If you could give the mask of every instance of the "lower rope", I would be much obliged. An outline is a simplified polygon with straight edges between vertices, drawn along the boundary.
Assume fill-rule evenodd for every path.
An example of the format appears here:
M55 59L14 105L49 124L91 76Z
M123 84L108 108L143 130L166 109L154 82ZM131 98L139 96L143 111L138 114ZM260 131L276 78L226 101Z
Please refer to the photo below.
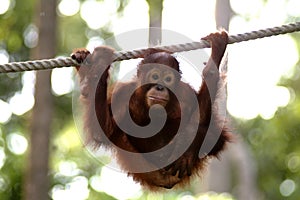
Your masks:
M0 65L0 73L19 72L23 71L40 70L57 68L62 67L78 66L79 65L76 61L69 57L64 57L66 58L61 58L40 60L21 62L16 62L4 64ZM230 35L228 44L236 43L272 36L300 31L300 22L297 22L277 27L269 28L236 35ZM168 46L162 46L152 47L155 49L162 50L166 50L173 53L178 52L189 51L198 49L209 48L210 46L209 42L202 40L199 42L193 42L189 43L172 45ZM130 60L128 59L142 58L144 54L148 48L135 50L127 51L123 51L115 52L115 61Z

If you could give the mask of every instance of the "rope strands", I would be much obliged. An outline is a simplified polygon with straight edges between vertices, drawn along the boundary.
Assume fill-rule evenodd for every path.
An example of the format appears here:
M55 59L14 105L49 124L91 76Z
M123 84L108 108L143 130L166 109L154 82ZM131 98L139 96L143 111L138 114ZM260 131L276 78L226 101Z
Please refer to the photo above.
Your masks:
M228 44L238 43L240 42L258 39L272 36L300 31L300 22L295 22L297 23L293 23L276 27L264 29L236 35L230 35L228 39L229 39ZM173 53L178 52L189 51L198 49L209 48L210 46L209 42L205 41L206 40L202 40L199 42L194 42L182 44L179 44L167 46L154 47L154 49L157 49L166 50ZM116 61L126 60L136 58L141 58L144 53L145 53L147 49L138 49L140 50L124 51L116 52Z
M0 73L18 72L25 71L39 70L48 69L58 68L68 66L75 66L79 64L74 60L71 58L68 57L64 58L48 59L32 61L20 62L16 62L4 64L0 65Z
M18 72L25 71L37 70L50 69L62 67L78 66L79 64L74 60L69 57L64 58L48 59L32 61L20 62L16 62L4 64L0 65L0 73ZM228 44L238 43L240 42L258 39L261 38L300 31L300 22L296 22L289 24L271 28L263 29L246 33L234 35L230 35ZM172 45L168 46L162 46L152 47L155 49L166 50L173 53L178 52L189 51L198 49L209 48L210 46L209 42L202 40L199 42L193 42L189 43ZM123 51L115 52L116 57L114 61L119 61L133 59L138 58L142 58L144 54L148 48L140 49L128 51Z

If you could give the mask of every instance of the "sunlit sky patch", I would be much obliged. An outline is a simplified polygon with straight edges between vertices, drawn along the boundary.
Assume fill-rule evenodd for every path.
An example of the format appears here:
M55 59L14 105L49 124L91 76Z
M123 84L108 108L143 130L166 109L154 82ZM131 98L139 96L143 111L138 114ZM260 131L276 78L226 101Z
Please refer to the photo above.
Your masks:
M17 92L13 97L9 99L9 104L11 109L14 114L18 115L22 115L28 111L33 107L35 101L34 98L34 92L35 76L35 72L25 72L22 77L23 87L21 91L22 92Z
M9 56L7 52L8 51L2 50L0 48L0 63L3 64L10 62L9 61Z
M74 15L78 12L80 8L80 4L79 0L64 0L60 1L60 2L58 6L58 10L60 13L61 14L65 16L70 16Z
M244 16L250 17L254 17L258 16L261 11L261 10L263 7L263 1L261 0L250 0L252 1L246 0L230 0L231 6L234 12L240 14Z
M17 93L10 99L9 103L11 107L13 113L17 115L22 115L28 111L33 107L34 103L34 99L33 95L26 94L22 93Z
M233 115L241 118L250 119L256 117L259 113L264 119L269 119L273 117L275 112L279 106L286 106L289 102L290 98L290 94L287 88L281 86L277 86L278 82L283 75L289 76L292 68L296 63L298 59L298 55L296 51L290 51L290 49L296 49L295 45L292 39L288 36L282 36L275 38L267 38L263 40L254 41L240 44L230 47L229 54L228 90L228 109ZM272 48L272 53L269 52Z
M102 191L108 194L113 196L118 199L123 200L130 198L133 198L133 196L137 197L142 194L139 192L140 188L140 185L136 183L124 173L121 173L107 167L103 167L100 176L95 176L91 178L91 185L95 190L100 192ZM110 181L113 180L118 180L117 183L114 181ZM114 188L118 188L117 190ZM123 186L126 185L126 187Z
M10 4L10 0L1 0L0 9L0 15L6 13L9 8Z
M162 25L164 29L169 29L175 31L184 35L188 37L193 40L198 41L205 36L211 32L216 31L215 18L214 20L215 7L214 9L215 4L215 0L207 1L187 0L183 1L179 0L165 0L164 5L162 21Z
M294 17L299 17L299 13L300 1L298 0L289 0L287 3L287 5L286 10L288 14Z
M52 72L51 80L52 84L52 90L54 93L55 94L59 96L62 95L69 93L73 90L74 84L73 79L72 81L73 75L73 69L71 68L64 68L60 69L54 69Z
M0 123L5 123L9 121L11 117L12 113L11 107L10 107L8 103L5 102L0 99L0 108L1 112L0 117Z
M52 199L59 200L67 200L65 199L80 200L87 199L89 195L88 180L86 177L82 176L77 176L73 178L71 182L70 182L65 186L58 184L53 187L51 191L51 193Z
M94 37L90 38L86 47L90 52L91 52L95 49L95 47L100 46L104 44L104 40L102 38L98 37Z
M98 29L104 26L105 25L115 17L115 14L117 10L118 5L116 1L107 1L109 0L103 1L90 0L88 1L84 1L82 5L80 13L82 18L83 18L91 29Z
M148 6L146 2L147 1L135 0L130 0L129 4L125 7L122 18L114 18L110 17L110 20L112 24L112 30L116 35L124 32L142 28L147 28L149 25Z

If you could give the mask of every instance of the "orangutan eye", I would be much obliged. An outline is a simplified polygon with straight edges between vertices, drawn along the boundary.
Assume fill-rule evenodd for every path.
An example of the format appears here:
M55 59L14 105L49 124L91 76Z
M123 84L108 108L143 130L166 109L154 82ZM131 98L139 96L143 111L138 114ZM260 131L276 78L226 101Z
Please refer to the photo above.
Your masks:
M175 78L173 73L168 73L166 76L165 75L163 80L165 84L170 86L170 85L174 84L174 80Z
M161 78L161 74L159 70L155 68L151 70L150 70L147 75L148 78L147 78L150 82L151 83L157 83L159 82Z
M172 77L169 76L165 78L165 82L168 83L170 83L172 81Z
M153 80L158 80L159 79L159 75L157 74L153 74L152 77Z

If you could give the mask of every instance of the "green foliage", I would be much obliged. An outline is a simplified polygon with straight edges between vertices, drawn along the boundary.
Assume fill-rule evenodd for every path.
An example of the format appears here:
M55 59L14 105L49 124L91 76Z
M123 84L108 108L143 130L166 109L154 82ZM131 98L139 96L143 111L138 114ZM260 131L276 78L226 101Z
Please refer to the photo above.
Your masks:
M87 27L83 20L80 18L80 14L76 14L76 15L69 17L61 17L59 21L58 22L58 32L57 30L58 36L58 53L63 54L67 52L71 53L73 49L81 47L85 47L88 39L85 34L88 28Z
M23 73L16 73L12 74L1 74L0 77L0 99L6 101L13 96L16 92L21 90L22 86L21 80L22 74Z
M10 1L14 3L9 10L4 14L0 16L0 47L4 48L8 51L10 55L12 60L24 60L28 59L29 54L28 49L24 44L23 39L23 33L29 24L32 23L34 6L35 4L35 0L29 0L27 1Z
M117 199L103 192L97 192L93 190L92 189L89 195L89 200L97 200L101 199L110 200L117 200Z

